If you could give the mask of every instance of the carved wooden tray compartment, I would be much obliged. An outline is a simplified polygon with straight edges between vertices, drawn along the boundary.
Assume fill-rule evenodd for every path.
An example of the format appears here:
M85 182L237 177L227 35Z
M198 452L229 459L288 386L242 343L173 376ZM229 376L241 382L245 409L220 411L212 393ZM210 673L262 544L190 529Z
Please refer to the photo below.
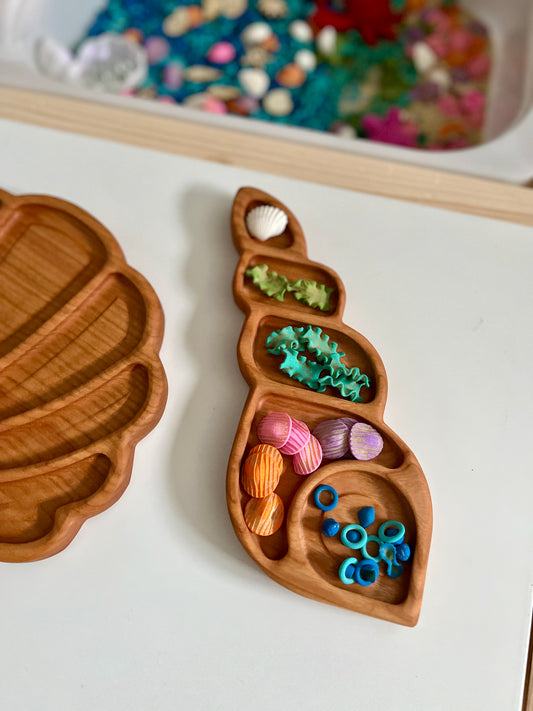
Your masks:
M238 346L238 359L241 370L250 388L230 457L227 476L227 504L236 534L249 554L271 578L288 588L307 597L409 626L415 625L419 617L432 531L432 508L428 486L420 466L410 448L382 421L387 392L386 374L380 356L366 339L342 322L346 293L338 275L326 267L308 260L304 235L296 218L284 205L271 196L253 188L243 188L236 195L232 213L232 231L235 245L241 256L233 282L234 299L246 316ZM384 438L383 452L370 461L346 459L322 463L318 470L305 477L295 474L289 457L284 457L283 473L275 491L283 501L286 515L281 529L269 536L257 536L247 528L243 515L244 507L250 498L240 484L242 466L251 448L259 442L256 434L258 424L267 413L284 411L307 424L311 430L321 421L347 416L372 425ZM265 341L270 332L288 326L317 325L335 341L346 355L345 361L370 376L371 384L361 391L362 402L352 402L330 387L319 394L279 371L279 358L266 352ZM377 522L389 520L404 522L407 541L413 552L400 577L392 579L381 573L374 584L364 587L356 584L346 585L338 578L340 562L355 553L344 546L337 536L330 538L322 535L322 522L333 514L340 524L357 523L357 510L365 506L374 506ZM247 268L261 263L289 278L313 280L333 288L329 312L323 312L290 298L278 301L265 295L244 275ZM289 223L282 234L263 241L251 236L245 222L246 214L262 203L283 209ZM333 512L324 513L313 504L313 491L321 484L334 486L340 501Z
M0 560L10 562L35 560L51 556L67 546L86 519L105 510L119 498L130 480L135 444L155 426L163 411L167 393L166 379L158 355L163 332L163 314L155 293L143 277L126 264L117 242L100 223L76 206L48 196L13 196L0 190Z

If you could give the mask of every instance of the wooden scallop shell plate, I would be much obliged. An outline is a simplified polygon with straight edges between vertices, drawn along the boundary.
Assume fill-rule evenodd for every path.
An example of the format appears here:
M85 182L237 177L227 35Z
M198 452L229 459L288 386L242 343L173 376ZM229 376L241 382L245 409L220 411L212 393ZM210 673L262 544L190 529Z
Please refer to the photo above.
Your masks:
M227 504L236 534L251 557L272 579L293 591L313 599L409 626L416 625L420 612L432 531L432 505L428 486L420 466L411 450L383 421L387 390L386 373L379 355L364 337L342 322L346 294L339 276L330 269L308 260L304 235L294 215L274 197L253 188L243 188L237 193L232 210L232 234L240 257L233 283L235 301L246 315L238 346L238 359L241 371L250 388L231 453L227 473ZM363 461L347 458L323 463L315 472L303 477L295 472L291 457L284 456L284 467L275 492L283 502L284 520L272 535L255 535L246 524L245 513L251 499L241 486L241 469L250 449L258 443L258 424L271 412L285 412L313 429L322 421L346 417L371 425L379 432L384 442L382 450L374 459ZM300 327L306 325L322 328L346 355L344 361L370 377L370 386L361 390L361 402L352 402L329 385L324 392L315 392L278 369L280 358L268 353L265 343L269 334L287 326ZM338 574L341 561L357 553L342 544L339 536L327 537L321 533L324 519L334 517L342 526L358 522L357 511L367 505L375 508L376 522L368 528L368 534L376 534L380 524L386 521L401 521L406 527L406 540L413 552L410 560L404 563L402 576L391 578L382 571L373 585L343 584ZM332 289L329 311L320 311L286 294L281 302L267 296L244 274L248 268L261 264L293 281L302 279L316 282ZM275 206L286 213L289 221L282 233L265 240L256 239L247 229L246 216L259 205ZM334 486L340 500L332 512L324 512L315 506L313 493L322 484Z
M154 291L142 276L126 264L115 238L97 221L81 209L62 200L44 196L13 196L0 190L0 560L8 562L34 561L56 554L68 545L86 519L109 508L122 494L129 482L136 443L156 425L164 409L167 393L166 378L158 355L163 333L163 312Z

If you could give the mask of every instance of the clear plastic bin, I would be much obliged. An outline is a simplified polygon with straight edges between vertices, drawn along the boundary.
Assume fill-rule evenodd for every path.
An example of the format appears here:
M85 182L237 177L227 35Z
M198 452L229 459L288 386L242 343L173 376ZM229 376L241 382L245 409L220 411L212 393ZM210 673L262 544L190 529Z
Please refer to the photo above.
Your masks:
M290 140L402 161L517 183L525 183L533 178L533 3L529 0L464 0L462 4L488 26L491 36L494 56L484 134L484 143L475 147L437 153L376 143L365 139L350 139L310 130L278 125L232 116L216 116L184 107L163 105L158 102L126 97L106 95L77 89L49 80L38 73L33 63L33 45L38 36L50 36L69 46L79 39L98 11L106 5L105 0L3 0L0 4L0 84L87 98L94 101L125 105L134 110L154 112L265 135L276 135Z

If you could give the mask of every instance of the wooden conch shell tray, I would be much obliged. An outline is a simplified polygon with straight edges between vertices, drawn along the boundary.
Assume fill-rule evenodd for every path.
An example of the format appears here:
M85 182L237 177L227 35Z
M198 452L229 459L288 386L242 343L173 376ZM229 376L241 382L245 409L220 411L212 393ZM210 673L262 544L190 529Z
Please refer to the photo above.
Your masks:
M158 355L163 332L163 315L157 297L143 277L125 263L122 252L111 234L86 212L59 199L39 196L15 197L0 190L0 560L9 562L38 560L61 551L73 538L84 521L112 505L124 491L130 479L135 444L154 427L163 412L167 391L166 379Z
M232 215L232 231L235 245L241 256L233 283L234 298L246 316L238 346L238 359L241 370L250 388L230 457L227 476L227 504L236 534L251 557L275 581L306 597L413 627L419 618L432 530L432 507L427 481L413 453L383 421L387 390L387 379L381 359L368 341L342 322L346 294L339 276L325 266L309 261L302 229L290 210L271 196L253 188L242 188L235 198ZM243 512L250 498L241 486L241 471L250 449L258 443L257 428L263 417L272 412L284 412L308 425L311 430L321 421L349 416L378 430L385 442L381 454L369 461L343 459L321 465L318 470L305 477L295 474L289 457L284 457L284 469L276 489L284 504L285 516L282 527L270 536L258 536L247 528ZM270 333L287 326L300 327L306 325L319 326L346 355L345 360L370 376L370 386L361 391L362 402L351 402L330 386L325 392L315 392L280 371L278 358L268 353L265 342ZM374 585L345 585L338 577L339 564L354 552L342 545L338 536L330 538L322 534L322 522L332 515L342 524L357 523L357 511L364 506L375 507L376 522L389 520L404 522L407 541L413 552L400 577L393 578L380 574ZM330 310L324 313L288 296L279 302L261 292L244 273L248 268L262 264L292 280L312 280L333 289ZM246 214L261 204L272 205L283 210L288 217L288 225L281 234L262 241L251 236L246 225ZM325 513L313 504L313 491L321 484L333 486L340 501L333 512Z

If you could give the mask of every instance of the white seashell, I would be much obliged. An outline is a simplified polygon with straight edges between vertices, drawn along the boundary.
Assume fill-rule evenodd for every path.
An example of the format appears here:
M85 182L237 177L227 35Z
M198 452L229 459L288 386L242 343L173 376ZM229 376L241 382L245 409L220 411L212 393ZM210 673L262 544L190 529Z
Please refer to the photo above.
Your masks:
M254 237L258 239L265 240L281 234L287 226L288 222L288 217L284 211L276 207L265 204L257 207L250 211L246 216L245 220L248 231Z
M241 34L240 37L244 45L249 46L259 44L270 37L272 30L270 26L264 22L257 22L247 25Z
M188 96L183 100L182 104L191 108L198 109L203 109L206 101L209 95L205 92L202 92L194 94Z
M256 7L262 15L269 19L277 19L285 17L288 14L289 10L287 3L283 0L258 0Z
M73 56L65 47L50 37L41 37L36 41L34 49L34 57L38 70L47 76L56 79L61 79L65 77L68 68L73 62Z
M448 89L451 85L451 75L445 68L441 67L437 67L428 75L428 79L436 84L443 89Z
M269 92L264 98L262 103L265 111L272 116L279 117L285 116L291 113L294 107L293 101L290 92L284 88L276 88Z
M313 39L313 33L311 28L309 24L302 20L294 20L289 26L288 30L291 37L297 41L303 43L310 43Z
M202 0L201 7L202 5L202 10L205 20L209 22L215 19L221 14L222 10L222 4L220 0Z
M301 49L296 52L294 56L294 62L302 69L308 74L314 71L316 67L317 63L317 59L316 55L313 51L306 49Z
M337 32L335 28L328 25L319 32L316 38L316 45L320 53L326 56L333 54L335 52L337 43Z
M412 48L412 60L415 67L419 73L424 74L428 73L431 69L435 67L438 62L438 58L436 54L426 42L416 42Z
M213 67L205 65L192 65L185 70L184 75L187 81L198 83L205 83L217 80L221 75L221 71Z
M270 78L264 70L257 68L244 68L239 71L237 75L238 80L242 87L245 93L255 98L260 98L264 96L270 85Z
M228 85L212 84L207 88L207 92L211 95L223 101L228 101L236 98L242 94L237 87L232 86Z
M262 67L271 59L272 55L265 49L259 46L253 46L241 57L240 62L241 65L245 66Z

